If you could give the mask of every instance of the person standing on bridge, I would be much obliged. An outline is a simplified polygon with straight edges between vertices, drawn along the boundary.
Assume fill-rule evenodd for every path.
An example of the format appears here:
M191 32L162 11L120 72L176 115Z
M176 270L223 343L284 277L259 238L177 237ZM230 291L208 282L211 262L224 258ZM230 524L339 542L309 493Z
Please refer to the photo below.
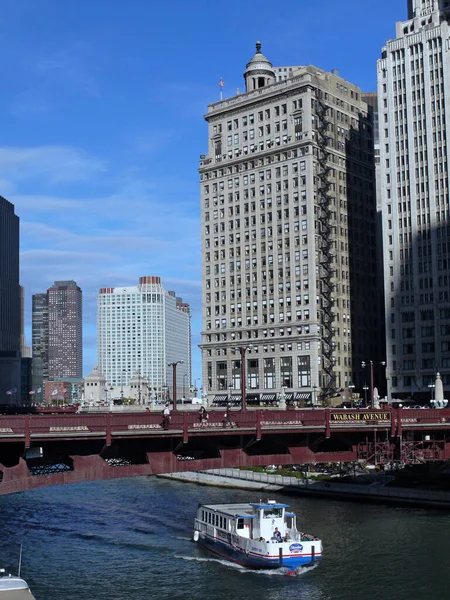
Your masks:
M227 404L226 407L223 423L226 428L229 427L233 428L235 425L233 421L232 420L231 412L231 408L229 404Z
M207 423L209 416L204 406L202 406L199 410L199 416L200 422L202 425Z
M171 412L169 404L167 403L163 411L163 428L167 430L171 421Z

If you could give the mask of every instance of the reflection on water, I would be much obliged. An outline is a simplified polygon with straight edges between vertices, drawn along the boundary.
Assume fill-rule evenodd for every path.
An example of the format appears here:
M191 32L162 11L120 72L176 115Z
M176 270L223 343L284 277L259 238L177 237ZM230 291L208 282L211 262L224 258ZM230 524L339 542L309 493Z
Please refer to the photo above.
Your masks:
M295 597L304 600L365 600L369 598L436 600L447 596L447 583L450 578L450 563L447 559L447 534L450 517L445 513L290 497L277 494L275 499L285 501L297 512L299 527L322 538L325 552L320 564L300 569L291 577L281 569L268 572L251 572L233 563L214 557L191 541L193 521L198 502L236 502L261 500L261 493L205 487L159 479L142 477L130 479L53 487L0 498L0 530L1 566L16 572L20 542L24 547L22 574L28 581L37 600L144 600L156 597L161 600L243 599L251 597L275 600Z

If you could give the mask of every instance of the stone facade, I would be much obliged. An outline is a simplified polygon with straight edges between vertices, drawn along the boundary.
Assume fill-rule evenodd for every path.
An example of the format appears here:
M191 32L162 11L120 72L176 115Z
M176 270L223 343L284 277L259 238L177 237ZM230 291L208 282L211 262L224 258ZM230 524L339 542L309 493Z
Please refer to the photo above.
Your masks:
M256 54L250 61L244 74L247 92L207 106L208 150L200 159L203 274L203 320L202 343L203 393L212 399L234 394L239 399L241 374L240 351L246 347L246 388L249 399L271 401L282 393L289 399L318 400L326 384L324 372L323 296L324 276L321 233L318 223L320 178L326 175L329 192L333 281L332 305L333 339L327 342L332 349L336 389L344 388L356 379L362 383L361 359L380 354L380 304L375 293L377 282L375 260L375 181L372 122L359 88L338 76L312 66L293 68L280 78L280 73L262 53L258 42ZM319 153L328 158L326 170L319 171ZM326 128L327 148L320 147L319 138Z

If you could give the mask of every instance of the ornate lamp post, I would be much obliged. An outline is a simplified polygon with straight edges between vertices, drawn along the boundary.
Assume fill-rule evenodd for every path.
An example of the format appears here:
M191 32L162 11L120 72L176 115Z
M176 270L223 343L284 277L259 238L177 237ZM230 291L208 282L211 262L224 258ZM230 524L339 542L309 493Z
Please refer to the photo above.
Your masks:
M366 383L363 387L364 393L365 402L365 406L367 406L367 392L369 388Z
M348 387L350 394L351 407L353 408L354 407L353 390L355 389L355 385L353 384L349 384Z
M313 407L317 406L316 405L317 393L317 386L315 385L314 384L312 389L313 391Z
M234 349L239 351L241 359L241 410L246 410L246 364L245 357L246 351L253 348L252 343L247 346L239 346Z
M137 371L138 379L138 404L141 405L141 372L139 367Z
M184 404L186 397L185 399L186 383L186 377L189 375L186 373L184 374L183 375L183 395L182 404Z
M433 402L434 398L434 394L435 384L428 384L428 387L430 388L431 396L431 400L429 401Z
M383 361L376 363L375 363L371 360L367 362L366 361L362 361L361 366L364 368L369 365L370 367L370 400L371 408L374 408L374 375L373 370L374 364L380 364L384 366L387 364Z
M231 407L232 403L232 394L233 386L230 382L228 385L228 403Z
M123 399L124 395L123 390L123 379L124 373L128 372L126 370L122 370L121 375L121 400L123 405Z
M177 393L176 386L177 388L176 377L176 369L178 364L182 364L185 362L183 360L179 360L167 364L173 368L173 411L176 411Z

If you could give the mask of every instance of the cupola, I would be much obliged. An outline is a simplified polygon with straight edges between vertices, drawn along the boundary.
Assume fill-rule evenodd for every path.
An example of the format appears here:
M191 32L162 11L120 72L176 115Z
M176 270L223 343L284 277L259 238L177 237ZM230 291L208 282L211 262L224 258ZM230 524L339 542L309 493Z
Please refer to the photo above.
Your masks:
M256 44L256 53L247 64L244 76L247 92L263 88L275 83L276 79L275 72L271 63L261 52L261 43L259 40Z

